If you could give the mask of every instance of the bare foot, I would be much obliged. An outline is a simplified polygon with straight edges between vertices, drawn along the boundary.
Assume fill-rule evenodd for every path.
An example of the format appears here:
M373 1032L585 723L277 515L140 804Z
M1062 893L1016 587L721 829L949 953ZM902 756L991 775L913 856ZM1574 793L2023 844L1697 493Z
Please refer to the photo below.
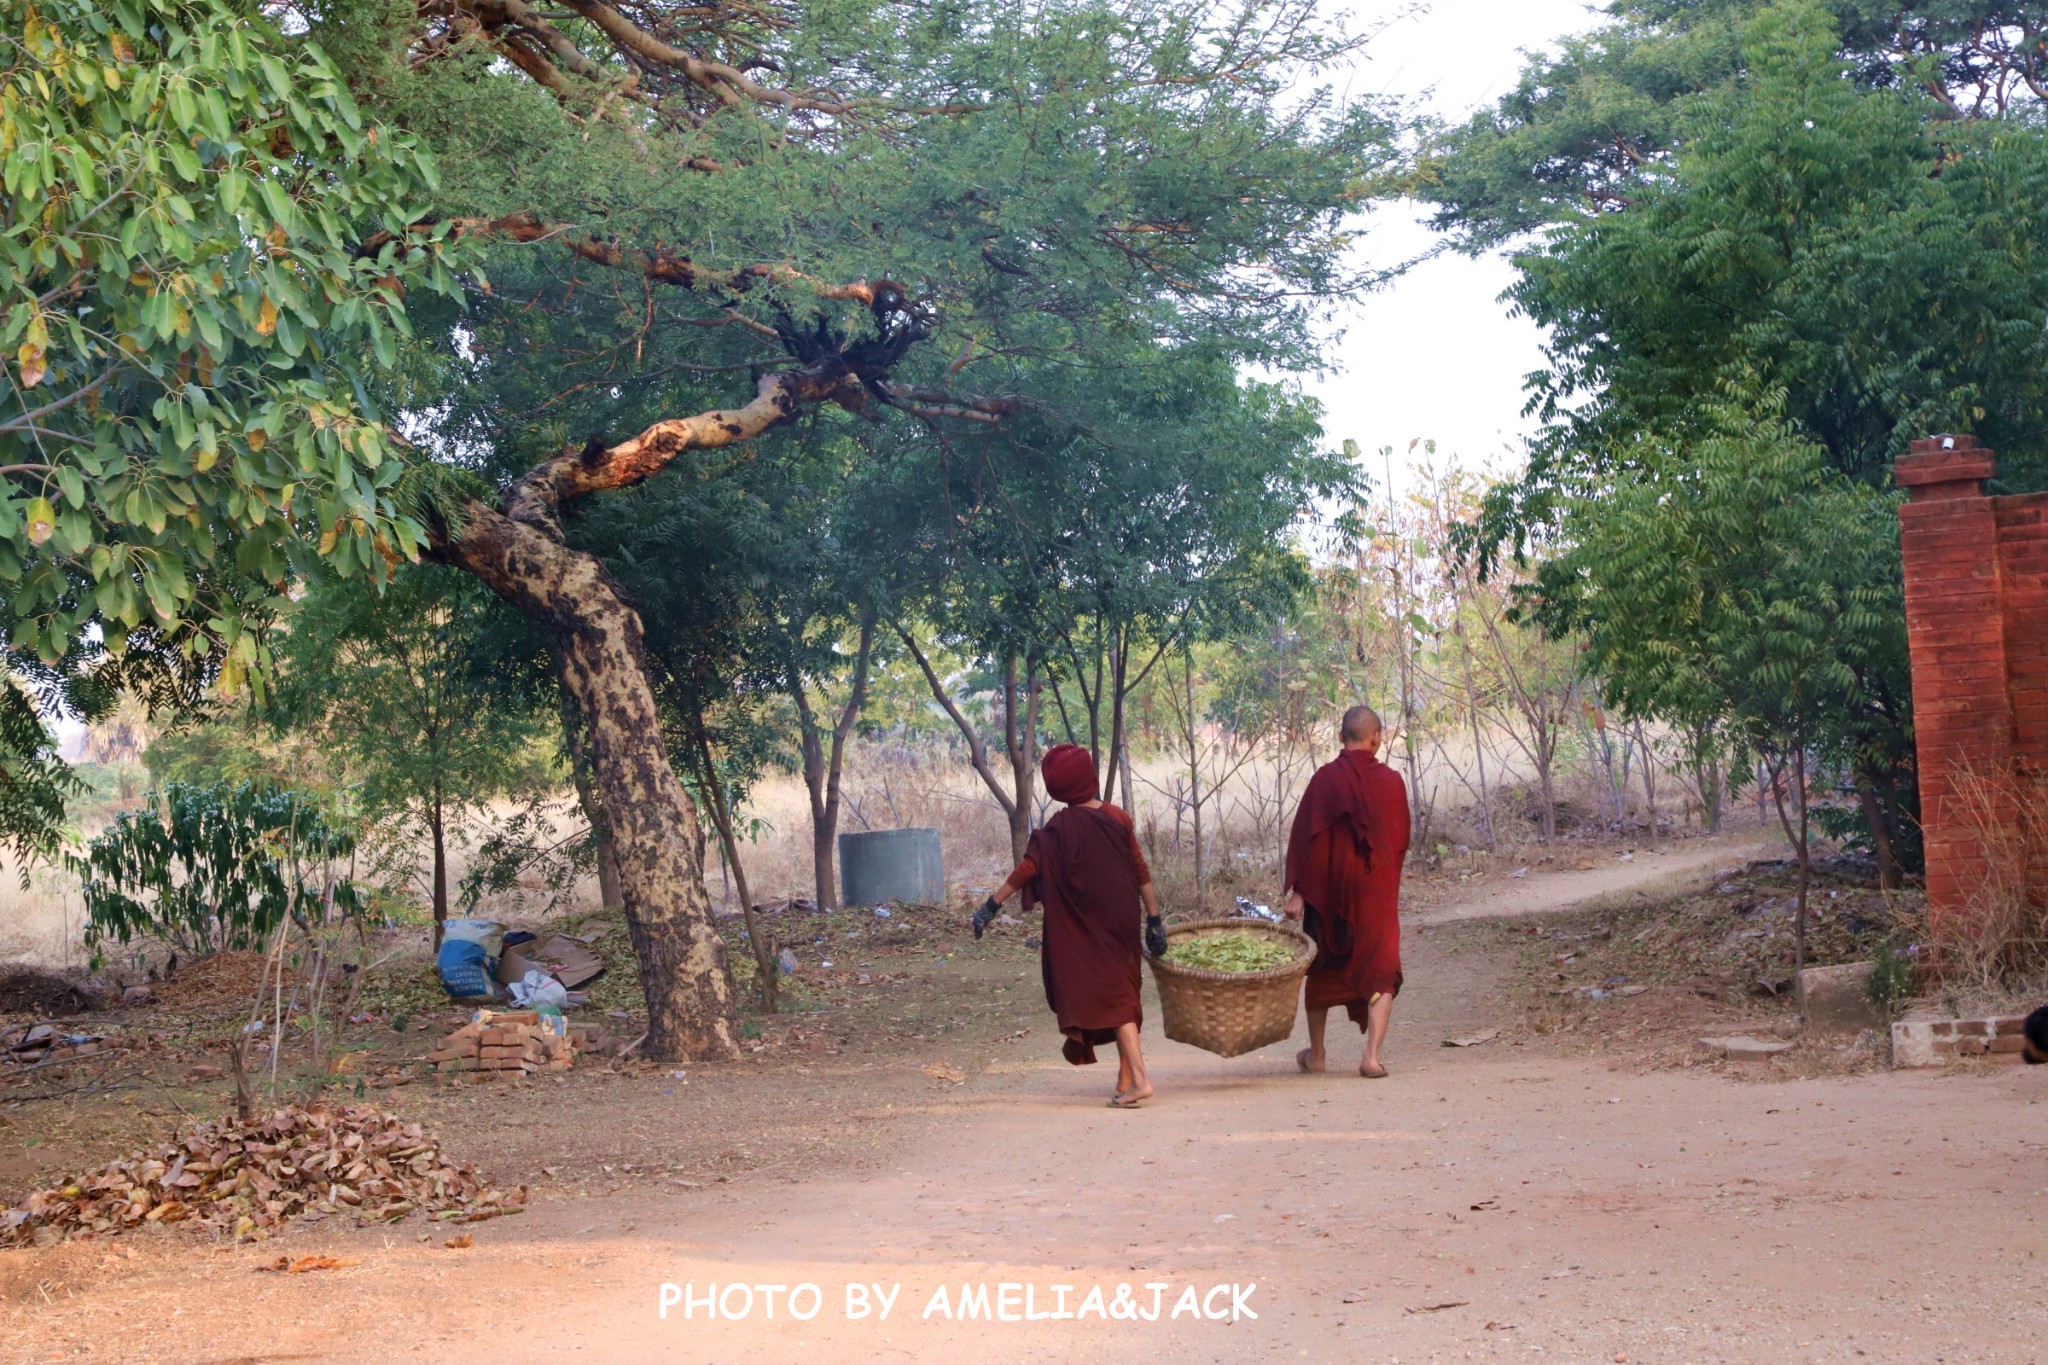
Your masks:
M1117 1093L1109 1102L1109 1108L1134 1108L1154 1095L1154 1088L1146 1081L1133 1090Z
M1323 1059L1317 1056L1313 1048L1304 1048L1297 1053L1297 1063L1300 1070L1305 1073L1316 1074L1322 1073L1325 1069Z
M1379 1079L1386 1078L1389 1074L1384 1066L1362 1061L1359 1072L1362 1077L1370 1079Z

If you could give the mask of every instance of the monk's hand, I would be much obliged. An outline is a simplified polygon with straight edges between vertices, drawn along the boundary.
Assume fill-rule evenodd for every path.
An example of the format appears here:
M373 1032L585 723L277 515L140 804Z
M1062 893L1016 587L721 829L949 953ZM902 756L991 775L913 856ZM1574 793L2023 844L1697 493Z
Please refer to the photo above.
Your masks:
M1282 909L1285 916L1291 919L1300 919L1303 915L1305 903L1299 892L1290 892L1285 899Z
M987 927L997 916L1000 911L999 903L992 897L988 897L974 913L972 919L974 937L978 940L983 936Z
M1150 915L1146 920L1144 939L1146 951L1151 957L1162 958L1167 954L1169 946L1161 915Z

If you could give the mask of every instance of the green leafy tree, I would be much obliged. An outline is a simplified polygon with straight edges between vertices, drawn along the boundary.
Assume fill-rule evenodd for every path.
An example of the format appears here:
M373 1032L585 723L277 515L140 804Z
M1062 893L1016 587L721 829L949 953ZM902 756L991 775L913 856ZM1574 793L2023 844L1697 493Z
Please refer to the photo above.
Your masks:
M1798 953L1803 966L1812 828L1807 792L1826 773L1848 772L1861 787L1897 778L1901 749L1910 754L1910 721L1902 712L1907 668L1894 495L1870 489L1829 468L1823 452L1776 413L1767 394L1759 409L1731 403L1717 410L1709 433L1686 444L1645 450L1632 480L1568 504L1562 532L1567 549L1542 566L1537 585L1547 619L1585 630L1589 668L1623 714L1714 727L1733 741L1737 758L1767 767L1781 823L1799 861ZM1895 828L1874 827L1881 860L1891 865Z
M417 868L420 843L429 853L426 881L437 946L450 906L449 843L466 819L483 814L492 798L545 789L558 777L550 760L557 721L502 684L493 660L480 646L500 605L475 580L429 564L396 572L381 592L342 579L317 587L296 610L280 655L279 679L270 710L273 722L317 738L324 752L340 760L362 817L395 837L400 869Z
M148 795L142 809L121 814L70 863L82 882L87 943L96 953L108 942L128 943L141 936L164 940L180 951L197 954L259 945L289 916L303 928L328 919L330 910L351 917L363 908L358 888L341 870L354 850L354 836L345 824L333 823L307 796L254 783L197 787L174 783Z
M408 327L402 297L407 286L454 287L432 234L398 237L365 251L368 235L406 225L433 182L432 162L413 140L364 120L334 66L314 47L285 39L260 18L220 0L5 1L0 18L0 249L7 266L0 292L0 582L7 589L6 650L54 665L93 629L117 654L140 627L168 633L187 655L214 655L228 687L260 659L250 585L277 585L323 558L335 571L377 574L421 545L420 526L401 511L403 463L363 395L361 360L390 364Z
M58 752L57 743L45 725L34 696L9 673L0 674L0 845L15 856L25 880L30 860L54 857L60 849L67 800L85 788Z
M1813 2L1713 8L1716 24L1739 22L1727 71L1669 106L1674 140L1633 182L1625 203L1585 216L1563 215L1541 242L1515 257L1521 277L1510 292L1549 331L1549 368L1534 381L1533 403L1548 420L1523 477L1490 499L1482 537L1488 544L1536 538L1727 434L1729 398L1788 424L1827 467L1871 489L1888 487L1891 463L1911 438L1938 430L1972 431L2011 454L2010 477L2023 487L2048 475L2048 224L2034 208L2048 192L2048 142L2037 119L1960 116L1945 91L1956 32L1949 11L1914 10L1929 63L1864 58L1882 47L1853 12L1841 22ZM1891 881L1913 858L1916 802L1904 644L1878 668L1875 656L1858 697L1831 687L1818 700L1847 708L1823 727L1861 733L1853 776L1863 793L1869 834ZM1675 685L1655 700L1706 763L1723 742L1755 748ZM1709 7L1674 7L1660 23L1661 43L1708 41L1707 28L1665 22ZM1669 660L1630 661L1611 653L1598 666L1618 679L1638 667L1667 674Z
M1516 493L1529 520L1540 520L1547 490L1626 471L1637 433L1674 433L1746 374L1786 393L1786 413L1850 476L1880 484L1909 439L1932 430L1972 430L2010 456L2015 479L2035 478L2048 447L2048 356L2039 319L2048 305L2047 228L2032 208L2048 190L2048 135L2018 123L1957 124L1919 91L1859 91L1835 54L1836 34L1820 7L1791 3L1767 8L1744 32L1749 79L1689 107L1690 136L1667 176L1622 210L1556 233L1543 248L1519 256L1515 301L1550 331L1550 364L1533 398L1553 421Z
M1053 682L1041 715L1029 719L1096 754L1105 800L1125 788L1130 744L1129 701L1151 672L1198 640L1222 638L1277 617L1309 583L1307 563L1288 541L1305 508L1354 494L1362 482L1354 464L1324 445L1316 408L1283 386L1242 382L1215 351L1125 347L1084 369L1049 366L1025 373L1024 403L932 518L929 558L945 572L927 610L950 637L975 641L1006 680L1018 660ZM1026 804L1010 796L1013 842ZM1004 715L1029 710L1012 701ZM992 792L1003 786L983 771Z
M1752 75L1753 54L1745 47L1745 28L1775 0L1616 0L1602 7L1608 20L1586 33L1568 36L1529 58L1516 87L1459 125L1437 127L1415 176L1414 191L1437 206L1436 225L1464 250L1485 250L1557 224L1579 224L1633 207L1674 174L1679 155L1697 131L1691 111L1702 96L1724 97ZM1856 91L1917 89L1945 118L2035 120L2048 79L2048 16L2034 5L1962 0L1883 5L1866 0L1833 0L1824 6L1843 73Z

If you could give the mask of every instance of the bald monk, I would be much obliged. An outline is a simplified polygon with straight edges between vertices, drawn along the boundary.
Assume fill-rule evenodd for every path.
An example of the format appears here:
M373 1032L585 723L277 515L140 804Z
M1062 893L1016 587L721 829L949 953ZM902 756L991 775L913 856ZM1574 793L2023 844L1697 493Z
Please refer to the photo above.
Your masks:
M1341 1006L1367 1035L1360 1075L1376 1079L1388 1074L1380 1058L1394 999L1402 983L1399 946L1398 897L1401 872L1411 833L1406 786L1399 775L1376 758L1383 734L1380 718L1367 706L1353 706L1343 715L1340 754L1311 777L1292 827L1287 854L1285 914L1300 920L1319 948L1304 985L1310 1044L1296 1059L1304 1072L1325 1070L1325 1032L1329 1010Z
M1120 1109L1134 1107L1153 1095L1141 1053L1141 943L1157 956L1167 948L1151 877L1128 814L1099 800L1093 757L1075 745L1058 745L1046 753L1041 765L1048 795L1066 805L1031 836L1024 859L975 914L973 924L977 939L1009 896L1022 889L1027 914L1035 901L1045 906L1041 967L1048 1001L1066 1038L1062 1054L1074 1066L1095 1063L1095 1046L1115 1042L1120 1072L1109 1104ZM1141 936L1140 904L1146 918Z

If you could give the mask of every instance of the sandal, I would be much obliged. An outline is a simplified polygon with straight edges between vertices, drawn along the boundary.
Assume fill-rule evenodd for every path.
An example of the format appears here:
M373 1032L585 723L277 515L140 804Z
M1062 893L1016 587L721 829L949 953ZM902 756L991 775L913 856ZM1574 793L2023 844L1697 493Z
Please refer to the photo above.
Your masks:
M1376 1069L1368 1069L1361 1067L1360 1074L1364 1079L1383 1079L1389 1076L1388 1070L1383 1066Z

